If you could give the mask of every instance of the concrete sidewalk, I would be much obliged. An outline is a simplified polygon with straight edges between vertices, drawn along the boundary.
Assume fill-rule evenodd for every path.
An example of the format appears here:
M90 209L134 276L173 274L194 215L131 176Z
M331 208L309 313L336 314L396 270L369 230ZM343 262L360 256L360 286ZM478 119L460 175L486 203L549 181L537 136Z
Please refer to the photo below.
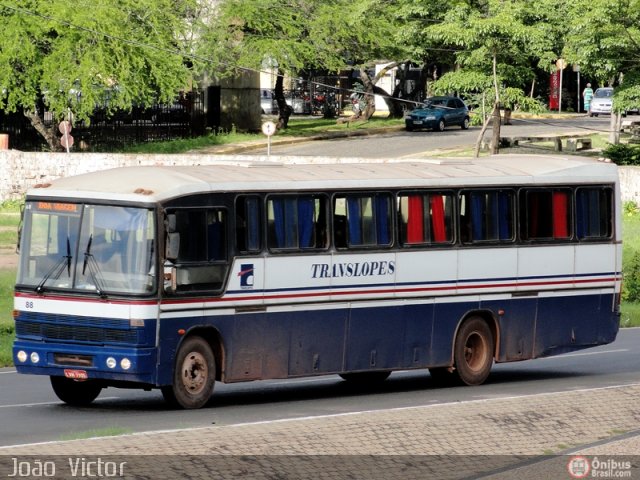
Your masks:
M640 384L625 386L508 398L482 400L277 421L120 436L2 448L0 454L6 459L18 456L126 456L131 468L137 462L146 470L158 467L157 476L166 471L159 466L171 458L171 465L186 469L188 476L204 475L215 464L216 478L243 478L236 474L249 464L258 464L266 469L265 478L424 478L427 473L435 478L463 478L483 473L495 478L517 478L525 478L537 468L548 473L534 478L567 478L567 455L614 456L640 454ZM331 470L330 465L341 465L334 476L321 477L314 469ZM286 476L287 469L301 473L316 472L308 477ZM153 462L146 458L130 456L154 455ZM624 478L640 478L640 471L634 470L634 476Z

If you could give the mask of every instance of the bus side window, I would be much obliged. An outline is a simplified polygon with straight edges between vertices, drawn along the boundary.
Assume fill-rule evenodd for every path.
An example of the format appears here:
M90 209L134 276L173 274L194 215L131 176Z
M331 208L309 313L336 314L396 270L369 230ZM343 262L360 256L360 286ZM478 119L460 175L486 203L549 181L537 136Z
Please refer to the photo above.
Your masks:
M400 229L400 240L403 245L438 244L451 243L453 239L452 219L453 215L453 198L451 194L431 193L415 193L417 194L400 195L399 200L399 210L398 214Z
M267 202L267 213L268 231L267 235L269 248L276 250L297 250L324 249L328 247L327 237L326 204L327 200L325 196L317 195L292 195L288 196L270 196Z
M480 190L476 191L463 191L460 196L460 227L462 243L485 242L510 242L514 240L514 211L515 195L513 191L507 190Z
M611 188L605 187L578 188L576 192L576 230L578 239L582 240L609 239L613 232L613 193Z
M571 190L566 188L555 188L553 189L525 189L521 191L521 239L526 240L569 240L572 234L571 223Z
M208 209L187 209L175 211L176 224L175 231L180 235L179 252L175 262L177 273L177 292L190 292L220 290L224 284L228 267L226 210L208 207Z
M253 253L260 252L262 243L261 238L262 227L261 217L260 198L256 196L241 196L236 201L236 244L239 252Z
M393 220L391 208L391 197L387 194L375 194L373 195L350 195L342 197L336 197L334 207L334 227L340 227L339 220L342 216L346 218L346 226L343 233L336 228L334 238L337 249L343 241L342 233L346 234L346 244L347 248L358 247L391 246L393 235L392 228Z

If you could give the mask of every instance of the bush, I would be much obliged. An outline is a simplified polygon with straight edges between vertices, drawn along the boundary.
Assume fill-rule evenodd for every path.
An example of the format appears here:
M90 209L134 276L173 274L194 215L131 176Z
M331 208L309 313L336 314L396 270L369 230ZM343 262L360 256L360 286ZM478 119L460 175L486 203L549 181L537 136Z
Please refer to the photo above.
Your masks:
M608 158L617 165L640 165L640 145L618 144L617 145L609 144L603 151L604 156Z
M634 251L630 259L625 261L625 264L623 268L624 277L622 293L622 300L629 302L640 302L640 251Z

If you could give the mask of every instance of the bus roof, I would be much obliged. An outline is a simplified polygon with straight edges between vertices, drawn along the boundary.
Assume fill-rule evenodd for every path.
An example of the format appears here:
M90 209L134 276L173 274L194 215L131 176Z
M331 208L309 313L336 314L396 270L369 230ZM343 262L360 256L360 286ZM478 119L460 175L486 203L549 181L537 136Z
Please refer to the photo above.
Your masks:
M439 187L576 183L613 183L617 181L617 170L614 164L587 158L538 155L497 155L475 159L408 160L404 159L342 159L315 157L307 161L300 157L271 157L270 162L264 157L237 157L233 160L223 159L207 165L189 166L145 166L116 168L59 179L29 190L28 197L107 200L140 203L154 203L186 195L213 191L228 192L347 189Z

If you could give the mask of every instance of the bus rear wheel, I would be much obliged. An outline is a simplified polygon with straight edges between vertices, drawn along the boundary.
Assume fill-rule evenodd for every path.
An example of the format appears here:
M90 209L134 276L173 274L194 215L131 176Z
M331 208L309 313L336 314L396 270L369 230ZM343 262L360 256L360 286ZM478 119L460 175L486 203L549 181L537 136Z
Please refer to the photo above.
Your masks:
M59 376L51 376L50 381L55 394L59 399L68 404L74 406L86 406L92 403L98 396L102 390L102 386L94 380L79 381Z
M494 345L494 341L492 333L487 323L481 317L472 317L463 323L456 337L454 352L454 360L455 372L462 383L469 385L480 385L486 380L489 374L493 363Z
M209 345L203 338L195 336L186 339L180 347L177 353L172 385L161 388L164 399L172 406L187 409L195 409L200 408L206 404L212 393L215 381L216 364L214 355Z

